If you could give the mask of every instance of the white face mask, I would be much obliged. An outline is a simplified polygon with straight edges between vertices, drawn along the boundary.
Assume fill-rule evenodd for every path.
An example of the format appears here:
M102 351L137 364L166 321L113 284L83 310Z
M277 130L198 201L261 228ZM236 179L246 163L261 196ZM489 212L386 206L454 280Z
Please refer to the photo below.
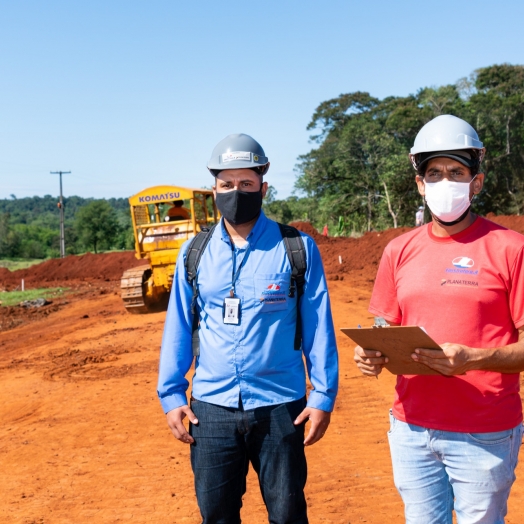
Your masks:
M441 181L432 183L424 182L425 186L425 199L433 215L444 222L452 222L459 218L470 206L470 200L469 196L470 190L470 185L473 180L469 183L462 183L444 179Z

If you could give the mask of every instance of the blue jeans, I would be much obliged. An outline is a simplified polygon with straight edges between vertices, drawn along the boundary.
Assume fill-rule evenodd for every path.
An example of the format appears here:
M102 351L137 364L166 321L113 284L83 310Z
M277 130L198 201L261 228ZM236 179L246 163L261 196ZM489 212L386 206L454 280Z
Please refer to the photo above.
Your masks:
M388 434L394 473L394 481L405 505L406 524L451 524L453 508L456 513L458 524L503 524L507 509L507 501L515 476L515 470L522 438L522 425L505 431L489 433L463 433L434 430L399 421L390 413L390 430Z
M198 425L190 425L190 433L196 442L191 445L191 463L194 475L197 500L204 524L240 524L240 511L242 504L242 497L246 490L246 478L250 461L257 473L261 491L271 524L307 524L307 511L304 490L307 474L306 460L304 450L304 424L296 426L292 423L307 404L305 398L297 401L249 410L223 407L192 399L191 408L199 421Z

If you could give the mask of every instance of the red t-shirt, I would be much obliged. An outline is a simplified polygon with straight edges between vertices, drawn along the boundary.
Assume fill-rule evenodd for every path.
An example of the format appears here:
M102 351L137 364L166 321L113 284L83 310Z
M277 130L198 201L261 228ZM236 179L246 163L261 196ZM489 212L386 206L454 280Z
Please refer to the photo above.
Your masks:
M518 341L518 328L524 326L524 236L479 217L470 227L456 235L444 238L433 236L431 223L398 237L388 244L382 257L368 311L391 322L424 327L429 335L439 344L446 342L464 344L471 347L487 348L504 346ZM522 408L519 393L519 375L487 371L471 371L458 377L398 375L393 412L395 417L403 421L428 428L460 432L489 432L507 430L522 422Z

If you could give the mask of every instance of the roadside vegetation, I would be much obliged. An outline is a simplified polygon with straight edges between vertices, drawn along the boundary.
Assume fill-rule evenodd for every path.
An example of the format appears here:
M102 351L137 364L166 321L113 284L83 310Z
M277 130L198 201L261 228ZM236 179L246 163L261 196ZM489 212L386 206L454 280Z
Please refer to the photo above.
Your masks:
M21 269L25 269L34 265L42 262L42 259L18 258L11 259L0 259L0 268L6 268L12 271L20 270Z
M43 288L39 289L34 289L22 291L18 291L0 292L0 307L15 306L26 300L34 300L40 298L51 300L61 297L67 292L69 288Z

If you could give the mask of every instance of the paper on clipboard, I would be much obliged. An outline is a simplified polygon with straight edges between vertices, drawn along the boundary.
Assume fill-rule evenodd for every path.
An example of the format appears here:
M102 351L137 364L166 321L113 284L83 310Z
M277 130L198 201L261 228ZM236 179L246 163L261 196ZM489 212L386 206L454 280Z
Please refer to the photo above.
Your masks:
M364 349L380 351L383 355L388 357L389 361L384 367L393 374L398 375L441 375L424 364L413 361L411 355L416 348L424 348L441 350L440 346L434 341L419 326L392 326L383 328L342 328L341 331Z

